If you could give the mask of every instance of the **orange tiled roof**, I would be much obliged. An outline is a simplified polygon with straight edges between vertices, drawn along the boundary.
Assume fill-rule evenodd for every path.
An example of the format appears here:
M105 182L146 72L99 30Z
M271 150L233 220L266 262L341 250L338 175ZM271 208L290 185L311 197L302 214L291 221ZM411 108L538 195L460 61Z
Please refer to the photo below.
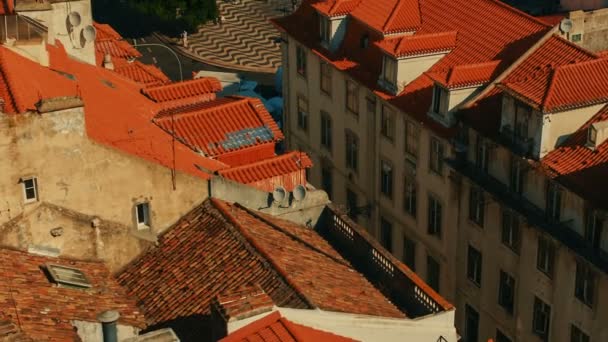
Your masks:
M206 94L219 92L223 89L218 79L211 77L206 77L185 81L172 83L170 84L147 88L142 90L145 95L156 102L164 102L178 100Z
M145 321L134 300L128 297L124 289L119 286L103 263L87 261L80 261L32 255L24 252L0 248L0 272L3 280L0 284L0 312L18 322L19 329L34 340L73 341L77 336L71 324L73 320L97 322L96 316L101 312L107 310L117 310L120 314L119 323L140 328L145 327ZM40 267L48 263L76 268L84 272L88 280L93 286L89 289L77 289L57 286L50 282Z
M124 58L133 58L142 56L132 45L127 42L123 40L96 40L95 47L97 52L103 55L109 54L113 57Z
M93 22L93 26L95 27L96 31L96 40L120 40L123 38L122 37L118 32L113 29L113 27L107 24L102 24L97 22Z
M294 323L282 317L280 313L276 311L268 315L241 328L235 331L218 342L246 342L250 341L267 342L315 342L319 341L332 342L354 342L355 340Z
M406 317L399 310L331 247L328 242L311 229L283 220L247 210L236 204L232 205L215 199L209 199L189 213L159 238L159 244L126 267L118 276L119 282L128 289L130 294L137 297L148 318L153 324L167 321L180 317L209 314L209 301L219 293L239 287L246 283L258 283L279 307L306 308L318 307L325 310L390 317Z
M194 149L201 151L208 156L215 156L249 148L258 145L278 142L284 138L282 133L259 99L239 97L226 97L212 101L168 111L161 112L155 121L159 126L168 132L175 132L176 136ZM144 89L145 93L156 88Z
M483 63L468 65L458 65L445 72L427 73L432 79L447 88L455 88L477 86L486 84L495 77L501 61L492 61Z
M446 53L455 48L457 39L457 31L452 31L450 32L445 32L429 34L423 34L410 36L406 36L392 39L387 39L376 43L378 47L388 54L397 57L401 57L417 55L439 53L443 52Z
M556 14L547 15L541 16L537 16L537 18L543 21L552 26L554 26L559 25L561 21L565 18L566 18L566 13L558 13Z
M326 1L319 1L311 5L320 12L330 17L339 16L347 14L350 12L359 4L360 0L330 0Z
M266 312L271 311L274 306L274 303L268 294L267 295L258 283L253 284L245 284L236 289L232 289L221 293L213 299L211 304L216 313L221 315L225 322L247 318Z
M129 61L118 58L113 59L114 71L119 74L146 86L156 86L166 84L172 81L159 69L156 66L144 64L137 60Z
M421 15L418 0L362 0L359 3L350 13L353 17L365 23L369 26L377 31L385 34L416 31L421 26Z
M271 192L278 185L285 187L287 191L292 191L297 184L306 184L305 173L305 169L313 167L313 163L307 154L299 151L293 151L285 154L269 158L253 163L218 171L221 176L243 184L257 185L257 187L265 191ZM272 182L261 182L270 179L275 180Z

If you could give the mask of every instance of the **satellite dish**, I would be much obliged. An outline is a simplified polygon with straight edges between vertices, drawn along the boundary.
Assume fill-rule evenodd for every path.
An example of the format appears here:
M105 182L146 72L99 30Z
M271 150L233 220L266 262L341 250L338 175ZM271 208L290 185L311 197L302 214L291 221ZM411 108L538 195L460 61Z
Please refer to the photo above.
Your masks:
M282 203L285 198L287 193L284 187L279 186L277 187L276 187L272 194L273 198L273 201L276 203Z
M80 25L81 23L81 17L79 13L77 12L70 12L68 16L68 20L69 24L73 27L76 27Z
M96 36L96 30L92 25L88 25L81 31L82 36L86 42L92 42L95 40Z
M564 33L569 33L571 30L573 26L573 24L571 20L567 18L563 18L565 19L562 19L559 26L560 30Z
M295 186L293 192L293 197L295 201L299 201L303 200L306 196L307 192L305 187L303 185L299 184L300 185Z

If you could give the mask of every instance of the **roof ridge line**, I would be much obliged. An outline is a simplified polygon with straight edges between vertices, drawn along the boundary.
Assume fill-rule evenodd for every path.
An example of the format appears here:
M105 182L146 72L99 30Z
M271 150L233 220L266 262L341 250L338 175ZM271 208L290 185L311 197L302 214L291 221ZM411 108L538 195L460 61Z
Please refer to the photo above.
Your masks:
M488 0L519 15L532 21L536 22L536 23L548 28L552 28L552 26L545 22L516 8L509 5L499 0Z
M242 169L246 169L254 166L263 165L261 164L272 162L270 161L275 160L290 159L294 155L299 152L301 154L299 155L304 154L306 155L306 153L301 151L290 151L290 152L280 155L276 155L272 157L267 158L255 161L255 162L242 165L240 165L228 168L229 169L220 170L220 172L231 172L238 171Z
M561 67L557 67L553 69L550 76L549 85L545 94L544 95L542 102L539 103L539 106L542 112L545 113L547 103L552 96L552 93L555 86L558 71L561 75Z
M170 119L173 116L186 117L196 115L203 111L205 111L219 107L232 107L243 102L248 102L246 98L240 99L236 98L232 101L226 101L222 103L215 105L211 105L215 101L220 101L233 97L229 96L230 97L219 98L209 101L204 101L198 102L191 104L164 109L159 110L153 118L153 120L158 121L162 121ZM199 105L208 105L209 107L201 109L202 108L195 108ZM162 113L165 111L173 113ZM253 108L256 112L255 108Z
M597 58L600 59L601 57L596 53L587 49L583 48L583 47L568 40L559 35L555 34L554 33L555 38L556 38L576 49L580 51L581 52L585 53L591 57ZM587 62L589 61L584 61Z
M400 9L400 8L403 3L404 2L409 0L396 0L396 4L394 5L390 15L382 27L382 31L384 32L389 25L390 24L391 24L395 17L398 9Z

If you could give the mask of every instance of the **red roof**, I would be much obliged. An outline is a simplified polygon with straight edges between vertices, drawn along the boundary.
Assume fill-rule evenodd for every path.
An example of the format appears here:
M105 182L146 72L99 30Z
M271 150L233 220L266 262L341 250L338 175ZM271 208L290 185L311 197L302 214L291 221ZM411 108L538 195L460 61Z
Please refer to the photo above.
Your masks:
M209 313L209 305L212 298L225 291L238 288L246 283L258 283L278 306L304 309L317 307L325 310L390 317L405 317L399 310L332 248L330 244L314 231L294 223L247 210L239 205L231 205L215 199L209 199L189 213L159 238L158 246L148 251L118 274L118 281L128 289L130 294L137 297L151 323L160 323L178 318Z
M259 99L239 97L226 97L220 99L174 110L161 112L155 121L158 125L168 132L175 132L176 136L194 149L201 151L207 156L216 156L239 150L245 150L251 147L264 144L270 144L274 147L275 142L281 141L284 137L277 125ZM144 88L144 93L151 90Z
M142 56L132 45L127 42L123 40L96 40L95 47L97 52L103 55L109 54L113 57L124 58L133 58Z
M347 14L355 8L359 4L360 0L329 0L325 1L320 1L312 4L312 6L318 10L319 12L331 17L339 16Z
M306 184L305 169L313 167L313 163L307 154L302 152L295 151L269 158L253 163L226 169L218 172L221 176L243 184L253 185L260 189L271 193L279 185L284 187L288 191L292 191L295 186L301 184ZM270 183L266 180L272 180Z
M397 57L401 57L427 54L442 53L447 53L456 47L457 33L455 30L450 32L445 32L429 34L423 34L410 36L406 36L392 39L386 39L376 43L378 47L388 54Z
M222 90L221 82L217 79L212 77L206 77L185 81L172 83L170 84L147 88L142 90L145 95L156 102L164 102L178 100L218 92Z
M359 3L350 13L353 17L358 19L377 31L386 34L415 31L421 26L421 15L418 0L361 0Z
M488 62L468 65L459 65L455 66L446 72L442 72L428 73L428 76L445 87L450 89L454 88L478 86L486 84L492 80L496 75L500 65L500 61L492 61Z
M96 37L95 37L97 41L108 40L120 40L123 38L122 37L118 32L113 29L113 27L107 24L102 24L94 21L93 26L95 27L96 31Z
M123 76L142 84L146 86L156 86L170 83L171 81L160 69L153 65L144 64L137 60L129 61L124 59L116 58L113 59L114 69L115 72Z
M501 84L501 88L521 99L536 108L544 112L551 112L608 100L608 82L605 77L608 76L608 60L598 60L597 56L558 36L552 36L509 74Z
M220 342L248 342L252 341L263 342L318 342L322 341L327 342L351 342L355 340L294 323L282 317L279 312L274 312L237 330L220 340Z
M229 322L235 320L239 320L257 315L266 312L271 311L275 304L258 283L251 285L247 284L235 289L223 292L214 298L212 302L215 312L221 315L225 322Z
M144 316L140 313L135 301L127 296L125 290L119 286L103 263L97 262L38 256L15 250L0 249L0 275L2 279L0 283L0 312L15 324L26 335L37 341L74 341L77 336L71 324L73 320L97 322L97 314L107 310L117 310L120 314L119 323L140 328L145 328ZM58 286L50 282L41 267L47 264L54 264L81 270L92 285L91 289L78 289Z
M552 26L554 26L559 25L561 21L565 18L566 18L567 13L558 13L556 14L547 15L541 16L537 16L537 18L543 21Z

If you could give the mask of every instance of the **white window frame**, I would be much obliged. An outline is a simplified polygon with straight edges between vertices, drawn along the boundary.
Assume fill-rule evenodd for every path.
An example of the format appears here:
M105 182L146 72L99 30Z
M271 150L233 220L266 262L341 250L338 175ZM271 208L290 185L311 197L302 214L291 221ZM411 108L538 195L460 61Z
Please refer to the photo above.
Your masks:
M550 329L551 317L551 306L547 304L539 298L535 296L534 300L535 300L533 307L533 325L532 323L533 332L540 337L545 341L549 340ZM537 315L542 315L543 321L543 325L542 330L537 328L536 324L538 319Z
M429 162L430 166L430 170L440 175L442 174L443 170L443 163L444 147L442 142L437 138L431 136L430 151L430 157Z
M37 182L37 177L33 176L29 177L25 177L21 179L23 193L24 203L30 203L37 202L39 197L39 194ZM27 193L28 189L33 189L34 193L34 197L29 199ZM26 183L31 181L32 183L32 187L28 187Z
M394 168L393 163L385 159L381 159L380 171L381 179L381 194L388 198L392 200L393 199L394 191L393 186L394 188Z
M149 229L151 227L151 223L150 206L149 202L141 202L136 204L134 208L135 212L135 220L137 228L141 230L145 229ZM144 217L140 217L140 208L142 208L142 212Z
M419 142L419 132L418 128L415 123L409 120L405 120L405 151L407 155L413 157L415 160L418 156Z
M441 238L442 233L443 209L442 204L436 196L432 194L428 194L427 222L427 230L428 234Z
M383 63L382 78L385 83L391 86L396 88L397 84L397 60L389 56L385 55L383 57Z

